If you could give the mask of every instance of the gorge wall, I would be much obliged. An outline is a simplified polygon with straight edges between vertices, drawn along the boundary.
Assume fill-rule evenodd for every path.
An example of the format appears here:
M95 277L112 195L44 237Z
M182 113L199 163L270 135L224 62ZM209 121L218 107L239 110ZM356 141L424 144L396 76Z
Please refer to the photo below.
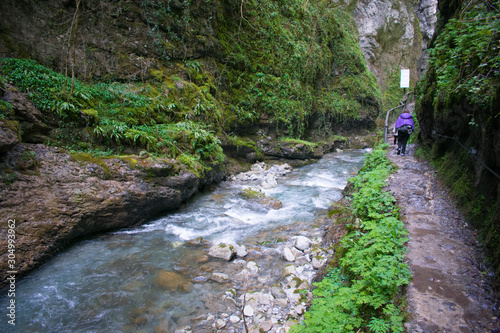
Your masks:
M490 258L496 272L495 277L497 292L500 288L500 118L500 85L499 70L500 56L498 52L500 1L491 2L473 1L467 2L439 1L440 19L437 23L436 33L430 44L433 51L428 69L418 87L419 97L416 110L420 126L420 138L428 148L428 157L432 158L441 175L468 215L471 223L478 231L478 236Z
M414 79L427 37L432 33L432 4L400 1L364 1L338 2L339 8L323 1L217 1L191 0L145 1L141 0L109 1L50 0L41 2L4 0L0 4L0 58L32 58L46 68L37 74L37 81L47 85L60 82L52 70L77 81L78 96L50 88L42 104L29 71L10 76L17 65L12 62L0 78L0 221L16 220L19 272L23 275L79 237L144 222L155 215L177 207L187 198L206 185L222 180L228 167L221 153L250 162L264 158L312 159L337 148L370 146L377 118L386 103L382 91L392 84L399 85L399 67L410 67ZM172 131L171 124L178 124L176 141L157 133ZM2 222L0 246L7 249L7 225ZM113 151L114 155L102 157L91 155L97 147L101 151ZM198 162L206 164L203 170L191 167ZM2 253L2 264L7 264L7 254ZM24 63L30 70L36 66Z
M360 38L360 45L367 60L371 71L375 74L380 84L385 87L393 74L399 79L399 69L410 69L411 78L410 82L412 86L416 85L427 65L427 44L433 35L437 18L437 0L399 1L382 0L374 1L360 0L362 1L351 1L350 7L354 7L353 14L358 26Z

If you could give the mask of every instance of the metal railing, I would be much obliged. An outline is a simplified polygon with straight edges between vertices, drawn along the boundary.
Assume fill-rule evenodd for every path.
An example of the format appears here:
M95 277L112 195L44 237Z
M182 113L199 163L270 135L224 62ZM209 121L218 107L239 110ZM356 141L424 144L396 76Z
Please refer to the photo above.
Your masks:
M384 143L387 142L387 137L389 122L389 118L392 112L392 122L394 121L395 115L395 110L398 110L399 112L398 114L402 113L402 112L410 103L414 102L414 92L412 91L405 94L404 98L401 102L400 100L400 105L387 111L385 120L384 133Z

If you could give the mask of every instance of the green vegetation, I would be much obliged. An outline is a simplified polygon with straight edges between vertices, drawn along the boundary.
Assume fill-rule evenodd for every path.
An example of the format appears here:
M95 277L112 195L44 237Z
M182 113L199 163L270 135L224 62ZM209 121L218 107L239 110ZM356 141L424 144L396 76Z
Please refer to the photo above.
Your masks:
M404 318L404 287L409 284L410 272L404 260L405 246L407 233L403 222L399 220L399 213L391 194L383 190L388 176L393 170L393 166L386 156L386 145L379 147L366 156L365 164L356 177L350 179L350 215L347 225L348 233L344 236L338 249L336 259L327 275L322 281L315 284L313 303L302 324L294 328L294 332L358 332L362 331L379 332L404 332L403 322Z
M71 84L66 77L42 66L31 60L17 59L2 59L1 63L4 76L19 89L27 94L37 107L47 114L52 114L60 119L61 124L56 139L69 148L79 150L102 146L105 152L110 146L119 153L124 144L137 149L144 149L159 156L178 158L194 169L198 169L202 172L211 165L221 163L225 158L218 138L208 125L190 120L190 112L195 112L202 118L201 112L207 111L206 105L198 100L192 111L186 111L189 106L177 107L175 97L169 98L157 92L162 86L151 84L133 84L107 83L87 84L76 80L72 95L68 93ZM79 130L87 126L91 127L91 145L84 143L86 135Z
M488 108L493 96L497 95L498 80L500 76L500 47L498 43L500 27L499 12L500 1L485 2L479 1L471 1L460 13L457 17L450 19L435 41L433 47L430 51L430 64L436 72L437 78L436 85L433 91L434 103L436 110L440 105L449 106L461 99L466 99L469 103Z
M45 124L54 128L46 143L94 155L135 154L141 150L161 158L175 158L202 173L225 160L220 142L235 144L237 148L255 151L257 158L263 157L247 128L263 123L272 129L272 139L285 137L293 143L304 144L312 150L316 144L298 140L309 140L308 135L323 139L334 137L331 128L337 123L366 124L378 116L382 98L376 79L367 67L365 59L358 44L357 27L351 15L341 6L319 0L306 1L296 0L229 1L222 3L184 1L177 4L145 0L138 4L103 1L104 11L97 11L91 23L96 26L108 16L117 21L110 29L121 29L130 23L123 21L125 17L143 17L145 21L127 29L133 31L145 53L140 55L128 49L123 41L110 41L109 50L104 51L93 45L81 45L78 38L67 45L69 53L83 61L72 65L63 60L72 77L65 76L32 60L11 58L1 59L0 87L8 82L27 95L42 112ZM0 100L0 118L11 120L16 119L9 104ZM106 66L96 61L97 52L113 52ZM311 120L318 124L320 128L310 129ZM84 21L85 11L79 16Z
M310 151L314 151L318 146L318 144L316 143L303 140L290 138L284 137L279 140L280 143L289 144L296 146L297 145L302 145L306 147Z
M220 24L217 33L228 60L226 69L231 102L239 119L251 122L263 115L271 116L277 127L282 129L286 135L296 138L302 138L308 125L308 118L315 112L325 121L352 121L368 114L375 118L378 114L381 97L375 77L367 70L366 62L358 44L357 28L352 18L339 7L333 7L322 1L305 2L297 0L290 1L251 1L243 3L235 12L242 15L230 20L225 17L219 18Z
M444 1L439 5L443 9L434 40L430 44L429 66L423 78L417 86L418 97L416 109L420 122L420 136L425 145L424 154L432 159L440 174L468 215L469 221L477 230L481 241L496 273L494 278L497 291L500 290L500 212L498 184L499 178L482 166L486 165L492 170L498 170L496 143L492 138L498 134L498 120L500 116L500 47L499 43L500 25L500 1L484 1L474 0L465 2ZM476 155L469 154L470 147L478 151Z

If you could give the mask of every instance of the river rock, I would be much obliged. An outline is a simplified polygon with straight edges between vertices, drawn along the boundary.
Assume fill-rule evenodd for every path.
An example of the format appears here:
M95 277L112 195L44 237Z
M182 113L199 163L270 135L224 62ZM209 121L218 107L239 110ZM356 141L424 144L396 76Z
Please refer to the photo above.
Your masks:
M290 249L296 260L299 258L304 257L304 253L296 248L297 247L291 247Z
M218 319L215 324L215 326L217 329L221 329L225 327L227 322L222 319Z
M290 304L295 305L299 303L301 299L301 295L295 291L297 290L293 288L288 288L290 289L286 289L286 293Z
M235 275L235 279L243 283L247 283L253 274L247 269L245 268L237 274Z
M244 307L243 314L248 317L252 317L253 316L255 312L254 308L250 305L247 305Z
M288 304L288 299L286 298L276 298L275 300L275 304L280 307L282 308L286 308Z
M181 285L185 283L186 282L183 276L177 273L169 271L163 270L158 273L158 274L155 280L156 285L157 285L163 288L167 289L172 292L176 291L179 287Z
M281 201L275 198L268 196L259 189L260 188L246 188L240 193L243 198L251 202L257 203L259 205L267 209L280 209L283 205Z
M273 285L271 288L271 293L275 299L286 298L286 294L283 290L279 285Z
M251 171L256 172L262 172L266 170L266 164L263 162L257 162L251 166Z
M290 264L291 265L286 265L283 271L282 275L286 277L286 276L293 275L297 275L296 267L294 265Z
M229 280L229 276L227 274L221 273L213 273L210 279L219 283L223 283Z
M264 179L260 184L262 188L267 189L273 188L277 186L278 184L276 178L276 177L273 173L269 173L265 175Z
M247 249L246 249L245 245L242 245L232 244L235 250L236 256L239 258L245 257L248 253Z
M294 245L296 248L302 251L306 250L311 246L312 242L313 241L308 238L303 236L295 236L294 238L293 236Z
M208 278L204 276L198 276L192 279L192 281L196 283L203 283L208 281Z
M254 261L249 261L246 266L249 272L253 274L257 274L259 270L259 268L256 262Z
M252 295L256 300L259 305L272 305L270 304L274 301L274 297L272 295L272 294L260 292L255 292L257 293L253 293Z
M314 255L312 261L312 265L314 269L318 269L322 267L325 264L327 260L328 259L320 255Z
M291 262L295 261L295 257L290 248L289 247L285 247L283 250L283 258L287 261Z
M236 253L236 251L233 245L223 243L213 244L209 251L209 256L216 258L219 258L224 260L229 261L233 258Z
M274 165L268 169L269 173L271 173L275 174L279 176L283 176L292 171L292 167L289 164L285 163L281 165Z
M261 325L261 329L265 332L266 332L270 331L273 325L272 321L268 320L264 321Z
M291 308L289 312L289 315L294 318L298 318L300 315L304 314L306 309L304 305L302 304L297 304L297 305Z
M240 322L240 318L238 316L232 315L229 317L229 321L233 324L236 324Z
M170 333L172 332L172 328L173 326L171 320L163 319L158 326L155 327L154 332L155 333Z

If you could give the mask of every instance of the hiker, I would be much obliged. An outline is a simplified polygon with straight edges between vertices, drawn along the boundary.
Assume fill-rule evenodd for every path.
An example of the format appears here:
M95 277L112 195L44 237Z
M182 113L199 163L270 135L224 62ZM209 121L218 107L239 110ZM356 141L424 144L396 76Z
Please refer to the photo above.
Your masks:
M404 156L406 152L406 148L408 140L410 136L414 129L414 123L413 118L408 109L404 109L403 113L399 116L396 122L395 127L397 131L398 135L398 144L397 155L400 155Z

